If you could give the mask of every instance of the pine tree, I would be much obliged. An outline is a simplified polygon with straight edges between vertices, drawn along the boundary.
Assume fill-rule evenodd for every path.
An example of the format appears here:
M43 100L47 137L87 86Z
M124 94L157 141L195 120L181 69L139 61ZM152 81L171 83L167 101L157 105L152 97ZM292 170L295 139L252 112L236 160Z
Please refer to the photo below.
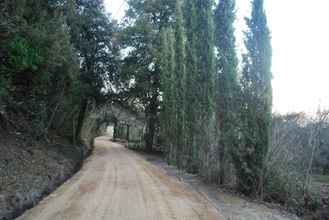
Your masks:
M254 0L252 6L252 14L250 19L246 19L249 30L246 34L245 44L247 49L247 54L244 55L244 67L242 81L243 98L241 115L243 143L238 154L235 159L237 171L239 178L239 184L241 191L247 194L251 194L262 193L264 166L264 160L270 143L270 139L272 104L272 92L271 81L272 77L271 70L271 58L272 52L270 40L270 32L267 23L263 0Z
M217 50L216 63L216 127L218 140L217 147L219 155L218 155L220 171L219 176L219 183L223 185L225 177L225 169L227 169L228 151L232 149L233 139L235 139L235 130L236 124L235 120L236 116L236 105L235 107L237 92L237 60L235 46L234 26L235 16L235 0L221 0L217 6L215 13L215 46Z

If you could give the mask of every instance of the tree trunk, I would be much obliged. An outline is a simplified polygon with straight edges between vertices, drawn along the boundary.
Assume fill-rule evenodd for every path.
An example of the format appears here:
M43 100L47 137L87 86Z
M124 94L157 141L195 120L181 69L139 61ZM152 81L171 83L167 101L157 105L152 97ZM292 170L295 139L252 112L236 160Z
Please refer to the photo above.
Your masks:
M0 128L2 128L5 132L7 129L7 121L4 116L0 113Z
M117 139L119 135L118 132L119 128L118 127L119 125L118 120L115 119L114 122L113 139L115 142L116 140Z
M305 199L308 193L310 183L312 167L314 159L314 157L316 146L316 136L317 128L312 128L309 140L309 146L313 147L311 153L310 158L307 169L305 176L305 180L303 192L304 193L304 197Z
M219 151L219 161L220 165L219 176L219 184L222 185L224 184L225 180L225 149L223 144L222 143L218 143Z
M127 124L127 130L126 135L126 139L129 143L129 139L130 133L129 134L130 127L130 126L131 125Z
M154 116L150 116L150 119L148 120L146 132L145 137L145 150L148 152L152 152L153 150L153 146L155 131L155 123Z
M158 101L158 95L157 93L152 96L152 97L149 104L147 114L147 127L145 137L145 150L148 152L152 152L153 150L154 136L155 138L156 130L157 116L159 104Z
M65 91L65 87L64 85L62 92L58 101L49 119L46 129L46 133L48 133L53 124L55 117L62 103L63 97L64 99Z
M75 136L74 139L79 141L79 136L81 132L84 120L88 105L88 100L86 99L84 99L81 104L81 106L79 114L76 128L75 132Z

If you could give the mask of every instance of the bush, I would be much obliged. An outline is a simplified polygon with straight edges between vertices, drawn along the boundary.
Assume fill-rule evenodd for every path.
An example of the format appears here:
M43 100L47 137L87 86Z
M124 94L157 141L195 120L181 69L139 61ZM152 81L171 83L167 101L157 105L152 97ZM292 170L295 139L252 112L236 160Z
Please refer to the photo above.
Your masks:
M319 112L318 117L310 118L303 114L292 114L281 116L275 116L273 122L272 142L266 158L266 170L264 190L264 200L271 202L277 202L288 207L299 214L303 214L309 211L314 211L320 207L321 203L318 189L314 185L310 176L314 169L314 164L312 164L311 155L314 155L314 160L317 161L318 143L322 143L321 138L322 129L323 120L322 113Z

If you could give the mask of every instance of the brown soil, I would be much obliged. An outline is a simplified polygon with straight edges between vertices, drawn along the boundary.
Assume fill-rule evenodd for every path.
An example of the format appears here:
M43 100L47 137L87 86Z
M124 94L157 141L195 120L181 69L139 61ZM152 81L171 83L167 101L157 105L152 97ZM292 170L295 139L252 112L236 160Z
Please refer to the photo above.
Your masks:
M190 189L187 185L166 174L165 170L152 164L137 154L125 148L120 144L110 142L108 137L100 137L95 140L95 149L94 153L86 162L81 171L52 194L41 202L38 206L26 212L19 220L90 220L112 220L197 220L201 219L208 220L219 220L224 219L217 210L207 198L199 193Z
M224 189L218 188L218 185L212 185L205 182L200 176L191 174L176 169L176 167L168 165L159 155L151 155L143 153L138 153L146 160L150 162L154 165L166 171L166 174L184 183L189 188L188 192L197 192L212 204L213 204L225 219L230 220L299 220L298 217L285 211L281 207L271 204L257 202ZM319 220L318 218L313 220Z

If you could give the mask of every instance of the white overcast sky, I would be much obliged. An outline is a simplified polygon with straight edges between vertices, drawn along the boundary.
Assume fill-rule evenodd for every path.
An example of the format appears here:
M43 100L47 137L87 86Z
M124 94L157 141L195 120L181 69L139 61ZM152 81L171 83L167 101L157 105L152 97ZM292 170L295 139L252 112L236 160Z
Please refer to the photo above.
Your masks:
M267 15L269 24L272 34L273 58L273 65L272 69L273 75L274 111L279 113L298 112L303 111L309 113L314 113L319 106L323 108L329 108L329 69L328 71L329 58L328 54L329 50L329 0L265 0L265 8ZM107 11L111 13L113 18L120 20L124 15L126 5L123 0L105 0L106 7ZM238 22L243 24L243 16L247 15L249 6L250 0L237 0Z

